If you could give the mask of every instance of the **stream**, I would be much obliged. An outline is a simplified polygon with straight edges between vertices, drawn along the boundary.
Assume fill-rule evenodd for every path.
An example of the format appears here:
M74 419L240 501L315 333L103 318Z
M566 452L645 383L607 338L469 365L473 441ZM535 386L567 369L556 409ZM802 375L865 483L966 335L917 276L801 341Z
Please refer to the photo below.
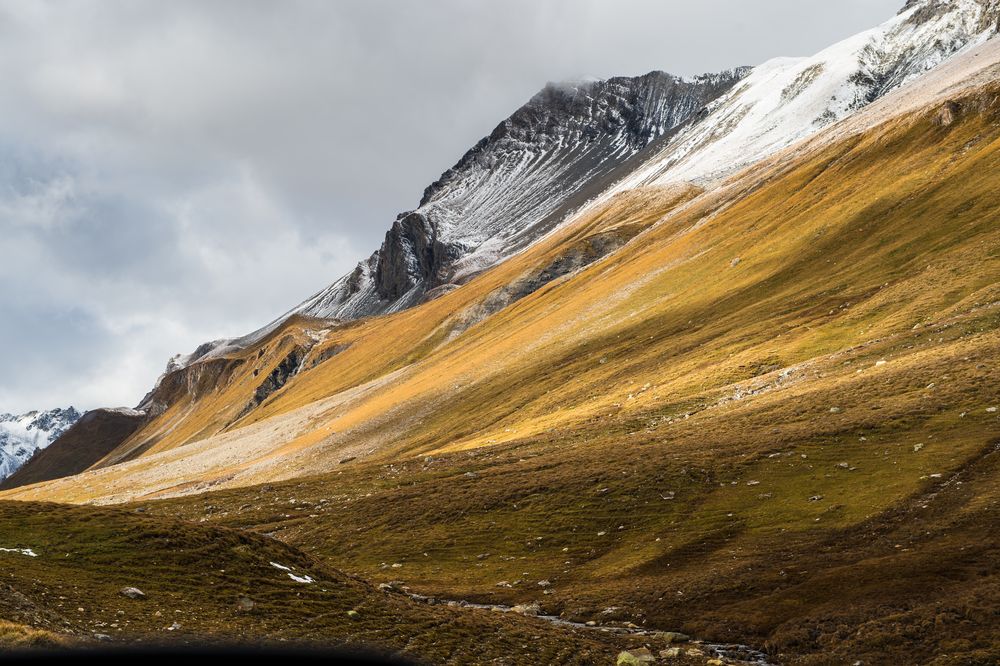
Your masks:
M768 661L768 655L745 645L720 643L711 643L692 640L687 644L704 652L707 657L723 659L727 664L754 666L777 666ZM653 636L665 632L660 631L616 626L589 625L564 619L557 616L540 614L534 615L525 614L524 617L532 617L559 626L588 631L596 631L623 635L644 636ZM514 607L495 604L481 604L464 601L446 600L412 593L404 592L410 599L430 605L444 605L497 612L515 612Z

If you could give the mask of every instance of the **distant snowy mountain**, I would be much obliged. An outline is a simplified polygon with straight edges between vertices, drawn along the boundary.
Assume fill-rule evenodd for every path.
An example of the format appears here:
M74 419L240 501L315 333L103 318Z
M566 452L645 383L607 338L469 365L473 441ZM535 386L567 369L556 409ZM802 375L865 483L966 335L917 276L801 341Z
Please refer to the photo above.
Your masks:
M10 476L33 456L37 450L44 449L80 419L81 415L74 407L64 409L60 408L42 412L34 411L19 415L0 414L0 480Z

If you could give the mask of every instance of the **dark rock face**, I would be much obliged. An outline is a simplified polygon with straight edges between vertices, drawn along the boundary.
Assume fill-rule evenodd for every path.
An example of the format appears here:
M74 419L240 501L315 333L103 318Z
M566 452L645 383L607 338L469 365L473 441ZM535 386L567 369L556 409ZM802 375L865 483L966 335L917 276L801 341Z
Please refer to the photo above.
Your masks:
M624 166L650 146L693 119L709 104L750 72L749 67L733 71L686 80L662 72L573 84L550 84L498 126L425 190L418 209L400 215L388 232L380 249L351 273L300 306L296 311L313 317L348 319L401 310L447 290L441 287L458 284L530 244L623 174Z
M309 349L295 348L283 359L256 389L252 400L243 410L237 418L237 420L259 406L271 395L282 388L287 383L289 379L297 373Z
M344 344L331 347L318 354L311 354L316 342L312 342L295 346L274 368L257 387L252 398L229 425L235 423L264 403L271 396L279 391L303 368L312 368L347 349L350 345ZM259 353L258 358L264 354L263 350ZM256 369L253 376L257 376Z
M153 390L140 402L139 409L155 416L166 410L168 405L172 404L178 395L188 395L193 399L197 399L212 392L221 384L228 380L232 375L245 361L241 359L213 358L198 361L178 369L169 368Z
M376 265L375 280L376 292L381 300L394 301L401 299L423 280L433 283L441 283L447 276L447 268L461 256L461 245L450 245L439 240L435 226L420 212L412 212L400 216L389 231L378 255L379 259Z

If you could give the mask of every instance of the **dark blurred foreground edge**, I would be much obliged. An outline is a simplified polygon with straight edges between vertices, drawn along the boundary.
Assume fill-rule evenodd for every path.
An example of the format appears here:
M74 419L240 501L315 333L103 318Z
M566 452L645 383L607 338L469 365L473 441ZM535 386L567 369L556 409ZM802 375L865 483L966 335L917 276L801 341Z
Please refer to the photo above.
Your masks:
M174 666L187 666L191 664L211 663L221 666L220 659L231 660L267 660L275 666L298 666L302 664L338 664L368 666L416 666L416 662L382 654L351 650L280 649L271 647L256 648L245 646L234 647L174 648L149 646L145 648L41 650L0 652L0 664L76 664L94 659L103 666L125 665L132 666L146 666L152 664L170 664Z

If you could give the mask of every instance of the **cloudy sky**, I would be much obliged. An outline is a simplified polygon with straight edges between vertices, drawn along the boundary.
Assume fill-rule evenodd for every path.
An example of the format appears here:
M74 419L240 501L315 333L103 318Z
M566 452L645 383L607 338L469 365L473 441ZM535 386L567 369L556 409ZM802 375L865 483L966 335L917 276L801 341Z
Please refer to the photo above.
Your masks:
M423 189L483 135L550 80L641 74L654 69L689 75L757 63L778 55L806 55L890 17L903 0L569 0L148 0L0 0L0 412L64 406L136 405L172 354L190 351L202 341L251 332L341 275L376 248L397 213L415 206Z

